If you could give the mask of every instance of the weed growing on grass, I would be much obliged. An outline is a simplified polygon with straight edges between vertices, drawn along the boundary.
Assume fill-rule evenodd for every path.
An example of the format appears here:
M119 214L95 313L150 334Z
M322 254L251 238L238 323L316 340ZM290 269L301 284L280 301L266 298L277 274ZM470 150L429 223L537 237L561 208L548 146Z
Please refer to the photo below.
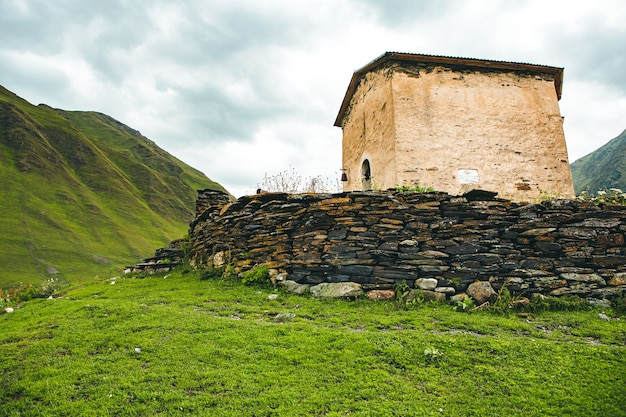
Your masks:
M456 302L455 309L456 307L456 311L465 312L469 313L470 312L476 307L473 299L469 296L465 295L462 300Z
M403 280L402 282L395 285L394 288L395 293L396 301L399 304L404 304L407 302L407 298L410 294L411 293L411 289L409 285Z
M498 292L496 301L493 304L489 309L494 312L498 314L506 315L510 313L514 306L513 302L514 300L505 283Z
M626 316L626 290L622 290L617 294L610 298L611 304L611 309L614 315L623 317Z
M199 279L201 280L218 279L222 278L231 279L236 277L235 270L233 266L229 264L225 264L222 266L216 266L212 263L208 263L204 268L197 270L199 274Z
M221 269L212 267L212 265L209 266L211 267L208 267L199 271L199 279L203 281L206 280L219 278L223 275L223 271Z
M66 285L66 281L52 277L44 281L41 285L37 286L30 283L22 283L18 286L4 290L0 288L0 307L3 307L37 298L46 298L58 291Z
M185 237L180 240L180 247L182 255L182 260L184 264L188 264L191 254L192 248L193 250L193 245L190 236L187 234Z
M592 309L592 306L587 303L586 300L576 296L562 296L558 297L542 296L537 296L523 309L526 311L535 313L540 312L545 312L552 311L556 312L581 311L588 311Z
M402 281L401 283L394 285L396 307L416 307L424 303L424 294L422 290L418 289L413 289L405 282L407 281Z
M442 357L442 353L437 349L432 346L428 346L424 351L424 356L426 360L427 363L430 364L437 363L440 359Z
M268 267L264 265L260 265L253 268L252 269L241 274L241 280L244 285L254 285L267 286L271 285L270 276Z

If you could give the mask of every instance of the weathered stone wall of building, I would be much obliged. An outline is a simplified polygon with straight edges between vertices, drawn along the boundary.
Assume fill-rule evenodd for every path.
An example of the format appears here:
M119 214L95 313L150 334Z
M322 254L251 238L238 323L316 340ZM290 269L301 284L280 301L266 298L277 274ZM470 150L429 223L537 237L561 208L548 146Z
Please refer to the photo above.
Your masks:
M556 296L572 294L595 299L609 298L626 288L626 206L603 206L576 200L547 201L540 204L522 204L504 200L482 200L476 196L457 197L442 193L421 194L408 192L358 192L335 194L297 194L267 193L243 197L232 203L223 195L207 190L200 193L197 217L191 225L192 263L201 266L217 261L232 264L243 270L261 264L286 272L287 279L302 284L349 282L358 283L364 291L391 289L404 282L412 287L428 288L444 298L465 292L469 285L477 281L490 282L496 290L505 284L515 294L539 293Z
M574 193L561 117L553 75L531 74L513 71L494 71L446 67L434 64L405 66L399 64L381 68L366 75L354 94L348 114L342 125L344 165L348 170L349 181L344 184L344 190L362 190L360 169L363 159L370 158L374 184L380 190L402 185L428 186L454 194L461 194L475 188L494 191L515 201L532 201L543 195L573 197Z
M393 100L391 84L391 73L384 71L368 73L354 95L360 99L355 101L343 129L342 153L343 167L347 169L348 180L344 185L345 190L361 190L377 188L387 184L391 187L397 183L396 170L396 139L393 112ZM368 185L363 177L362 166L364 160L368 160L371 165L371 178Z

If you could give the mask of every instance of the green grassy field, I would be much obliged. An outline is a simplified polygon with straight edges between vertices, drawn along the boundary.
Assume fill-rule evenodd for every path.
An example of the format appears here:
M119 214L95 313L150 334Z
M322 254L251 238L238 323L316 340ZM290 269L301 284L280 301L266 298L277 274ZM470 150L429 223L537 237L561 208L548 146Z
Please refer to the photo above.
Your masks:
M291 295L270 288L250 287L228 278L201 280L198 272L179 272L145 278L122 277L112 280L96 279L53 299L30 299L12 313L0 316L0 416L146 416L150 415L269 416L626 416L626 319L619 320L608 310L609 322L598 317L599 310L500 315L489 312L462 313L445 304L400 305L396 302L327 300Z

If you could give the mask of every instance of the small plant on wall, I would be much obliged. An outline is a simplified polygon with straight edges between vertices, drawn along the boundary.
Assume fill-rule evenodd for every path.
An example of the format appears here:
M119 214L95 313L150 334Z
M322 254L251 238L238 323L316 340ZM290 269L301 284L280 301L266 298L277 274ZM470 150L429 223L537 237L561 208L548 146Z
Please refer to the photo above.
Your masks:
M435 192L435 189L431 187L425 187L417 185L412 186L402 185L404 186L396 185L395 190L398 191L404 191L422 193L426 193Z
M577 198L581 199L581 200L594 202L600 204L626 205L626 194L620 189L616 188L612 188L607 190L599 190L595 196L583 191Z
M322 178L320 175L312 177L305 177L300 174L292 167L273 175L268 175L266 172L263 179L257 186L259 190L267 192L283 192L292 194L301 193L330 193L339 192L342 188L341 182L337 179Z

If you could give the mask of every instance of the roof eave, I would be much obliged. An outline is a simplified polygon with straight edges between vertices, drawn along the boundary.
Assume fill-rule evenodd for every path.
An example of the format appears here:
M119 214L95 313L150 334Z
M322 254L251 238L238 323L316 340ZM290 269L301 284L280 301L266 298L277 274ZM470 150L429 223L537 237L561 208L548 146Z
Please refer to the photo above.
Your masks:
M442 64L481 68L488 68L504 70L513 70L552 74L555 78L554 83L558 101L561 99L564 68L532 64L501 61L496 61L468 58L463 58L443 56L402 53L392 52L386 52L363 67L355 71L353 74L334 124L333 126L342 127L342 122L349 107L353 94L354 94L362 76L388 61L398 61Z

